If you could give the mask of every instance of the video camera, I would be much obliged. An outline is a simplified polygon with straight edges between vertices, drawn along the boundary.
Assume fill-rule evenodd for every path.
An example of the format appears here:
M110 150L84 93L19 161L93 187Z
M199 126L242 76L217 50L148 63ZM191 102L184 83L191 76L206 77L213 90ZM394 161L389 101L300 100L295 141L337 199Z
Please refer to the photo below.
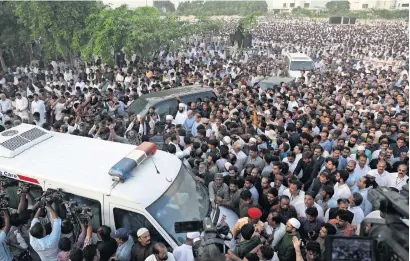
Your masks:
M409 186L407 183L402 189L400 193L391 190L385 187L368 190L368 198L376 210L380 210L380 214L381 218L367 218L363 220L360 226L360 237L341 237L339 236L329 237L326 242L326 258L332 258L327 260L339 260L343 255L343 260L383 261L396 261L400 260L405 261L409 261L409 226L403 219L409 219Z
M200 260L214 260L218 256L224 255L229 250L225 244L225 240L231 240L232 238L228 224L224 222L219 224L215 226L209 216L202 221L193 221L175 222L174 227L176 233L199 232L201 233L201 239L200 244L195 248L194 246L194 256Z
M62 190L49 190L45 191L40 197L35 199L35 201L39 203L39 207L43 208L48 204L52 204L53 202L64 201L65 195L60 191Z

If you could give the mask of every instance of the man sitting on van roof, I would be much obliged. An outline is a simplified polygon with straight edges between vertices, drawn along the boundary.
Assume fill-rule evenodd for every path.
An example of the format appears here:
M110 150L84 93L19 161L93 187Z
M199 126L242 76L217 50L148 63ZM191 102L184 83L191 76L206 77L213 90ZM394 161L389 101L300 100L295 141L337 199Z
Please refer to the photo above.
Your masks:
M31 223L30 234L30 244L37 253L42 260L57 260L57 256L59 251L58 247L58 243L60 238L61 232L61 220L51 206L47 205L46 208L51 217L52 222L52 231L50 235L46 235L46 230L44 226L40 222L39 217L41 212L41 208L38 209Z

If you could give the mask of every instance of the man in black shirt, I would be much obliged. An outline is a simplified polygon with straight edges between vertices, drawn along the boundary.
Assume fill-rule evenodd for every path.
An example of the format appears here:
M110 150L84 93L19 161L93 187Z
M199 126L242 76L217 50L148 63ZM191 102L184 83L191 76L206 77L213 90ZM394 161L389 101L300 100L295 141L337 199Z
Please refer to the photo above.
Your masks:
M107 261L111 258L110 257L114 255L117 249L117 242L110 236L111 232L111 228L107 226L103 225L98 229L97 234L100 240L102 241L98 242L97 247L100 253L100 261Z
M156 243L151 241L151 238L150 233L148 229L143 227L144 228L140 228L137 232L138 242L135 243L132 249L131 256L131 261L144 261L149 255L153 254L153 250L154 246Z

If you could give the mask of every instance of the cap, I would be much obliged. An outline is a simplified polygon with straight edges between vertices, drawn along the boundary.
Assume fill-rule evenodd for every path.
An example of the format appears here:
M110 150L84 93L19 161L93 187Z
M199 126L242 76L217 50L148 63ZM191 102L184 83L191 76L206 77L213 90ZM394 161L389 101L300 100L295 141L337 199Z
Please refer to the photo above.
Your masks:
M137 232L137 237L139 237L143 234L147 232L149 232L149 230L147 228L143 227L144 228L140 228Z
M229 162L226 162L224 165L225 169L228 170L229 170L229 168L233 165Z
M230 144L231 142L231 138L229 136L225 136L223 139L223 142L226 144Z
M262 215L262 211L258 208L253 207L248 210L248 214L249 218L256 219L260 219L260 218Z
M167 115L166 118L166 120L173 120L173 116L171 115Z
M299 229L301 225L299 221L295 218L291 218L290 220L289 218L289 221L292 225L294 228Z
M357 150L361 150L362 151L366 150L365 146L358 146Z
M187 234L187 238L190 239L196 239L200 237L200 233L198 232L188 232Z
M120 228L110 234L112 238L124 238L128 237L128 231L124 228Z

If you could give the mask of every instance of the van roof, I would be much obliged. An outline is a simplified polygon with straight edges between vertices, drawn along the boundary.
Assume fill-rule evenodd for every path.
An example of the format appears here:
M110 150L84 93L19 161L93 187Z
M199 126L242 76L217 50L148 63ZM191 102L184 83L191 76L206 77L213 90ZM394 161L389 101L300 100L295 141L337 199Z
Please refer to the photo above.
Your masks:
M133 170L131 177L123 183L119 184L110 192L113 183L112 178L108 173L111 167L136 148L136 146L65 134L53 132L51 137L36 144L13 158L0 157L0 174L6 171L10 174L21 175L31 178L52 182L66 184L72 187L100 193L121 199L137 203L147 207L160 197L169 187L175 179L181 168L181 161L174 155L158 150L154 156L150 156ZM156 172L154 162L160 173Z
M304 60L308 61L313 60L310 57L305 54L301 53L288 53L288 57L289 56L291 60L297 60L306 61Z
M189 86L174 88L157 92L150 93L142 96L139 98L144 98L152 104L154 104L158 102L166 99L173 98L176 96L179 96L192 94L204 92L213 91L212 88L207 87L203 87L200 85L191 85L193 86Z

